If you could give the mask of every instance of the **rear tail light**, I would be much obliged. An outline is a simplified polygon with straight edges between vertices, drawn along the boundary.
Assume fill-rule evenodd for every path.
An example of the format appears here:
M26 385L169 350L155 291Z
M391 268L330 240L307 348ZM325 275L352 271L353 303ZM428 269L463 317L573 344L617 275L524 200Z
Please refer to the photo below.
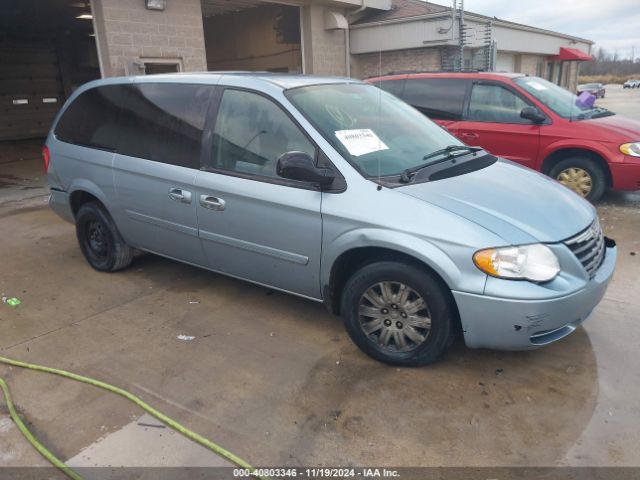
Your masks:
M45 173L48 172L48 169L50 161L50 152L48 147L47 146L43 146L42 151L42 153L44 168Z

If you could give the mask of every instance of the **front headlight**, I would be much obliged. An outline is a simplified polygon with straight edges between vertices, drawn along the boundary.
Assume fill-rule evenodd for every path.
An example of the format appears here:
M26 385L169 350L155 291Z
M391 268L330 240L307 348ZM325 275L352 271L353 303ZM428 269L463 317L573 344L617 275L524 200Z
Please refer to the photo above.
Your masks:
M507 279L520 279L541 282L549 281L556 277L560 271L560 267L557 257L547 246L540 244L532 244L532 245L492 248L479 251L474 254L473 261L480 270L492 276Z
M620 151L624 154L629 156L640 157L640 142L633 142L635 143L630 143L622 144L620 147Z

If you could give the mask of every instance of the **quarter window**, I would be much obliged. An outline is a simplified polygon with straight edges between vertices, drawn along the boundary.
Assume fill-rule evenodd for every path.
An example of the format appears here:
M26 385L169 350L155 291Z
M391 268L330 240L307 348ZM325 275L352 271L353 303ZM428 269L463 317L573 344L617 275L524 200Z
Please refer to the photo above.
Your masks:
M80 94L65 111L56 126L55 131L56 138L64 142L90 147L110 150L114 150L116 146L118 112L122 102L122 89L118 86L104 86L90 89Z
M204 85L157 83L145 83L127 86L128 94L119 121L118 153L126 155L184 167L199 168L202 136L209 100L213 87Z
M520 117L521 110L528 105L524 100L506 88L498 85L486 84L474 84L472 91L469 106L469 112L468 116L470 121L501 123L510 123L527 124L532 123L528 120Z
M278 178L276 170L277 161L282 154L293 151L301 151L315 157L315 147L281 108L272 101L260 95L244 91L228 89L224 92L215 126L212 151L203 167L207 169L219 169L265 177Z

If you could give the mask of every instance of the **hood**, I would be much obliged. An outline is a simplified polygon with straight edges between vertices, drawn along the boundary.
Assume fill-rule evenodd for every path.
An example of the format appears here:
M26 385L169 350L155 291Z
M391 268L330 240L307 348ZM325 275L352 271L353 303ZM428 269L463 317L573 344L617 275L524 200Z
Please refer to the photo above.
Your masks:
M640 141L640 121L634 120L617 114L611 116L586 120L582 120L578 123L584 123L592 126L596 126L604 129L612 133L624 138L624 141Z
M504 239L506 244L522 244L540 242L551 243L561 241L576 234L590 225L596 217L596 212L593 206L573 192L550 178L527 168L505 160L501 160L488 167L471 173L436 181L398 187L396 191L419 199L449 211L480 225Z

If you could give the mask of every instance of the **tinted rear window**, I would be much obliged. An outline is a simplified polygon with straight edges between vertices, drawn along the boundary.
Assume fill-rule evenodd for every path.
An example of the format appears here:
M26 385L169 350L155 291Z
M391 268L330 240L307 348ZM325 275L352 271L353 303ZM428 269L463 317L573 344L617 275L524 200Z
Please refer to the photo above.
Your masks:
M430 78L432 79L408 79L405 84L402 99L422 112L432 118L447 120L461 120L464 107L464 102L468 84L468 80L458 79Z
M403 78L399 80L392 80L378 81L371 83L374 85L398 97L402 97L402 94L405 81Z
M128 93L126 103L122 110L119 120L120 132L117 149L120 154L186 167L199 168L200 162L201 140L211 93L214 87L205 85L174 84L162 83L146 83L127 86Z
M103 149L114 150L117 136L117 120L119 107L122 103L122 89L116 85L93 88L82 93L76 99L65 111L56 126L54 133L59 140L69 143Z

